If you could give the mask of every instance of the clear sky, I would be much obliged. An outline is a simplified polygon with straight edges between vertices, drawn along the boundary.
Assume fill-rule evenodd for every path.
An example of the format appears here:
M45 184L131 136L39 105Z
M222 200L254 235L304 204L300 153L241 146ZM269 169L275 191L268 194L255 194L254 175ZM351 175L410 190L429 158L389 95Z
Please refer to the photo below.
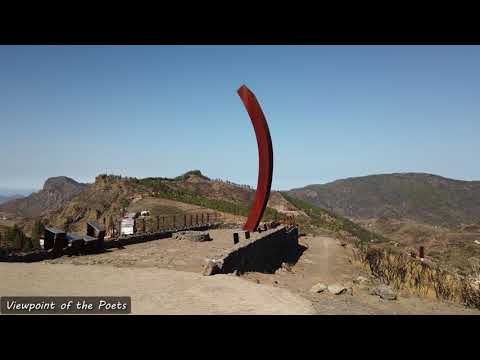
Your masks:
M0 189L39 189L48 177L64 175L83 182L91 182L97 174L105 172L138 177L154 176L173 177L191 169L199 169L209 177L226 179L242 184L256 185L258 160L255 136L248 115L235 91L244 83L256 94L268 120L274 148L274 166L273 189L286 189L348 177L391 172L427 172L453 178L469 180L480 179L480 168L478 164L480 124L480 47L475 46L0 46Z

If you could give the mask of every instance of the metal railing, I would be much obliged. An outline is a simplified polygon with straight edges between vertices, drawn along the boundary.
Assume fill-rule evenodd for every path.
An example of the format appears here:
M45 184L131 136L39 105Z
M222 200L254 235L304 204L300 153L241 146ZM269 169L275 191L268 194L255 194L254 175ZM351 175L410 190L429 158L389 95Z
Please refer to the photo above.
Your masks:
M135 234L150 233L168 230L180 230L185 228L189 228L197 226L212 224L224 223L225 219L224 214L216 211L189 210L181 212L147 216L135 219ZM107 236L109 238L121 236L121 218L117 218L112 224L106 226Z

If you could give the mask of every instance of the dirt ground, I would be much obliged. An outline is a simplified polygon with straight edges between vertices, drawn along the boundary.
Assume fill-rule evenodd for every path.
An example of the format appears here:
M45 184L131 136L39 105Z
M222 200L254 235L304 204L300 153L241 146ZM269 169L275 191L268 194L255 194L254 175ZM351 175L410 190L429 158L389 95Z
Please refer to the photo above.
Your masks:
M120 268L106 265L100 266L36 263L30 264L8 263L0 263L0 296L132 296L132 314L166 314L170 315L197 314L201 315L230 314L278 314L282 315L295 314L315 314L314 309L309 301L286 290L264 285L258 285L230 275L220 275L208 277L196 273L154 268Z
M480 315L480 311L466 308L460 305L425 299L402 293L397 300L389 301L369 293L369 288L375 285L374 279L369 277L365 269L352 262L352 249L347 246L343 247L338 240L327 236L301 236L300 241L306 248L299 260L290 270L279 270L275 274L249 273L239 276L229 275L201 276L202 271L207 259L219 254L233 246L233 230L210 230L212 242L192 242L188 240L165 239L132 245L95 255L65 257L34 264L0 264L0 295L117 295L122 296L131 295L135 313L156 314L160 313L243 314L463 314ZM327 291L320 293L311 293L309 288L320 282L326 285L337 283L351 287L353 291L334 296ZM362 286L352 282L360 275L370 279Z
M194 242L187 240L178 240L173 238L169 238L133 245L129 245L123 248L113 248L108 250L104 253L81 256L65 256L52 260L47 260L46 263L57 264L90 265L111 265L119 267L133 267L137 268L154 267L193 272L201 275L207 259L219 257L224 251L233 247L233 233L238 231L240 240L244 239L244 233L239 229L214 229L209 231L210 237L214 240L202 242ZM255 239L259 234L251 233L251 239ZM263 235L267 234L275 230L270 230L261 234Z
M153 197L144 197L137 201L133 202L129 205L128 212L134 212L141 211L145 209L149 209L152 216L151 220L153 221L155 216L167 216L170 222L169 216L175 214L204 213L214 213L218 215L218 218L213 218L212 221L220 221L228 223L236 223L240 224L245 222L245 217L230 214L218 211L214 211L208 208L163 198ZM180 216L178 221L182 221Z
M468 309L461 305L420 298L416 296L403 293L394 301L384 300L377 296L369 294L369 288L375 285L374 279L361 267L352 263L352 249L347 246L343 247L339 241L330 237L322 236L309 236L300 238L300 242L308 247L290 272L286 271L279 271L273 274L247 273L243 277L252 281L287 289L311 301L318 314L371 314L384 315L391 314L395 315L408 314L445 314L480 315L480 311L473 309ZM327 285L336 283L352 287L352 294L347 293L335 296L327 291L320 293L311 293L309 288L318 283L323 283ZM359 276L367 277L368 282L362 285L352 283Z

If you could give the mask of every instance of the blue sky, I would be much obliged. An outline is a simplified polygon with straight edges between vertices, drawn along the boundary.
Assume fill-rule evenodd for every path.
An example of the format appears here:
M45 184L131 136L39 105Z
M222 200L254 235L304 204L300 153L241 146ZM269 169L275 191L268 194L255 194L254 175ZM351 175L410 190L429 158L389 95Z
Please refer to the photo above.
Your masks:
M256 94L268 120L274 147L274 189L286 189L348 177L391 172L427 172L458 179L473 180L480 179L480 169L477 165L480 105L480 47L476 46L0 46L0 189L25 189L40 188L47 177L63 175L90 183L97 174L105 172L137 177L156 176L174 177L190 169L199 169L209 177L226 179L243 184L256 185L258 161L255 136L248 116L235 90L244 83Z

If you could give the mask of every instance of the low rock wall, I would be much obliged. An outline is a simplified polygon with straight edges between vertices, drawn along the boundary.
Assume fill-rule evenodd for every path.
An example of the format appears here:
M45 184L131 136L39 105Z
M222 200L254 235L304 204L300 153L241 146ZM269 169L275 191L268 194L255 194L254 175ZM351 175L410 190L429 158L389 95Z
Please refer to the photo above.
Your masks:
M255 232L250 239L243 239L231 249L213 259L209 259L204 269L203 275L210 275L232 273L236 271L239 273L252 272L256 272L273 273L282 266L282 263L295 263L298 259L303 249L298 242L298 227L293 227L281 226L276 228L259 234Z

